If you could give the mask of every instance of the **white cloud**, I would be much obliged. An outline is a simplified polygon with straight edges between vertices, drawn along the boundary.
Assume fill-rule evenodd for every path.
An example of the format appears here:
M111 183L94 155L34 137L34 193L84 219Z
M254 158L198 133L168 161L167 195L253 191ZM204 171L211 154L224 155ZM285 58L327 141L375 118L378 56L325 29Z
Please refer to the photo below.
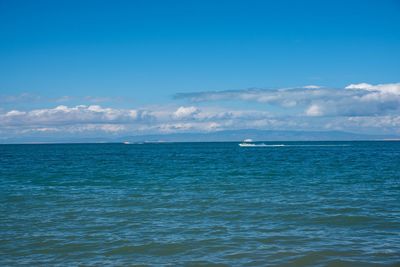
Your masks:
M308 86L303 86L303 88L308 89L318 89L323 88L321 86L313 85L306 85Z
M362 83L349 85L342 89L332 89L309 86L305 88L291 88L270 90L260 89L237 90L184 94L177 98L189 99L193 101L236 100L228 105L205 105L207 103L177 106L153 106L144 108L128 109L114 108L97 105L80 105L74 106L60 105L52 108L28 109L13 108L6 110L0 110L0 132L2 137L20 134L83 134L90 133L127 134L170 132L192 132L250 128L270 130L319 130L324 129L345 130L358 132L363 131L376 132L383 131L395 133L400 132L400 83L374 85ZM237 104L237 100L258 102L252 110Z
M72 133L79 132L96 131L100 131L108 133L115 133L122 132L128 129L126 125L116 124L84 124L86 125L81 125L73 127L69 127L67 128L68 132Z
M377 92L388 94L400 95L400 83L383 84L373 85L366 83L360 83L358 84L351 84L345 87L345 89L350 89L363 90Z
M256 102L269 105L271 113L275 110L273 106L283 108L287 113L297 114L300 109L306 110L306 115L313 116L359 116L382 115L393 113L398 113L400 109L400 83L371 85L366 83L351 84L342 89L323 88L315 85L306 86L299 88L267 89L251 89L190 93L178 94L174 97L178 99L187 99L193 102L228 101L237 101Z
M175 117L180 118L186 118L191 117L199 113L200 111L199 109L193 106L187 107L180 106L174 113Z
M27 111L11 110L0 113L0 131L4 131L20 133L39 132L45 133L56 132L62 132L75 133L99 131L112 133L113 132L158 131L164 132L183 131L210 131L220 129L224 129L233 125L245 125L243 121L261 120L268 117L269 113L263 111L249 110L227 110L219 108L208 108L200 109L194 106L183 106L176 108L170 108L161 107L149 109L123 109L107 108L97 105L81 105L70 107L64 105L60 105L53 108L43 109L35 109Z
M197 131L202 131L200 132L209 131L213 131L221 129L222 124L215 122L184 122L180 123L163 123L155 127L161 132L166 133L178 132Z
M323 114L322 110L320 106L315 104L312 104L306 111L306 115L309 116L322 116Z
M14 126L17 125L29 126L62 125L92 123L90 124L103 123L116 123L136 121L138 114L137 110L128 110L108 108L102 108L101 106L93 105L88 106L82 105L71 107L61 105L54 108L46 109L36 109L29 111L23 111L13 110L0 115L0 125Z
M16 116L21 116L27 113L25 112L24 112L16 110L12 110L8 112L4 115L9 117Z

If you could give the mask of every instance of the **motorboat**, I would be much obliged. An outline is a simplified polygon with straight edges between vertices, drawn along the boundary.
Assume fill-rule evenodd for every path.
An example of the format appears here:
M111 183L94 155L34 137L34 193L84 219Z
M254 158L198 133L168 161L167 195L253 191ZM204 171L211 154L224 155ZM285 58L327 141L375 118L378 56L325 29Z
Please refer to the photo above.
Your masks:
M239 143L239 146L244 147L248 147L255 146L255 144L251 143L254 141L251 139L246 139L241 143Z

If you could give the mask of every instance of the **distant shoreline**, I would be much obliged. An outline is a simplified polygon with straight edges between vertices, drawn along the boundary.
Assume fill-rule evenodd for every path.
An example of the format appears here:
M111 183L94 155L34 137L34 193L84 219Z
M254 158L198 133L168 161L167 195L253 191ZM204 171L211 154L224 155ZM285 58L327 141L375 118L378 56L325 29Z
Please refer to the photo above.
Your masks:
M85 144L91 145L98 144L104 144L111 145L111 144L128 145L162 144L185 143L239 143L243 141L154 141L132 142L127 144L122 141L120 142L109 142L105 141L103 142L20 142L0 143L0 145L62 145ZM400 139L366 139L364 140L255 140L254 143L265 142L271 143L284 142L291 142L289 143L298 142L400 142Z

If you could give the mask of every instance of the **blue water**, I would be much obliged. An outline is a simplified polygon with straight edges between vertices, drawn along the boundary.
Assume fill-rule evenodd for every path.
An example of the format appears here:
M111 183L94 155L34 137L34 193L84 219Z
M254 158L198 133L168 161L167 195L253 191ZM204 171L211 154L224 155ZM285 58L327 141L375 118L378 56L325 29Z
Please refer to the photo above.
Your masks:
M134 145L112 144L14 145L0 145L0 266L55 266L59 265L110 266L142 265L199 266L389 266L400 264L400 142L280 142L267 144L285 144L291 146L261 147L239 147L237 143L175 143Z

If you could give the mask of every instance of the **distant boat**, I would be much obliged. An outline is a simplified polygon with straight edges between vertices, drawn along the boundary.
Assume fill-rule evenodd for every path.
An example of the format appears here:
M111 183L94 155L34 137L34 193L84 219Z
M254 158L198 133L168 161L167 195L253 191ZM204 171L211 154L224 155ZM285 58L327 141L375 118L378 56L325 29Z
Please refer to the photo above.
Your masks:
M242 147L251 147L258 146L256 144L246 143L240 143L239 146Z
M239 146L242 147L281 147L286 146L283 144L269 144L259 143L255 144L252 139L246 139L241 143L239 143Z
M239 144L239 146L244 147L248 147L255 146L255 144L251 143L254 141L251 139L247 139L243 140L243 142Z
M126 141L124 141L123 144L132 144L130 142Z

